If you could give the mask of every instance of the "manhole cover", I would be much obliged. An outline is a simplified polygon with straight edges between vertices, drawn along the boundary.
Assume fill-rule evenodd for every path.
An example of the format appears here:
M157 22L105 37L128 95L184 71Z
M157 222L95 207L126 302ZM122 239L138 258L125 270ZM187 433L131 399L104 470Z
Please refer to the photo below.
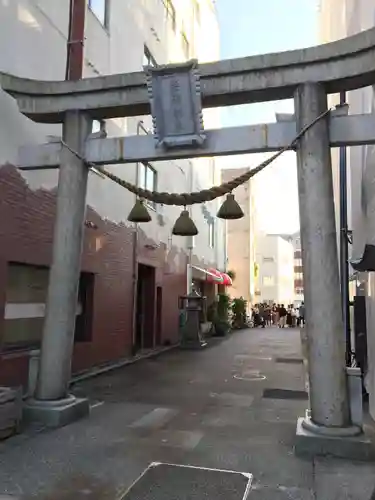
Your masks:
M156 463L152 463L120 499L125 500L169 500L178 498L180 500L217 500L221 498L228 500L246 500L250 492L252 478L251 474L221 470L179 465Z
M249 370L243 372L239 374L234 374L234 378L238 380L251 381L258 381L265 380L266 376L262 374L257 370Z
M308 394L306 391L296 390L283 389L273 388L268 388L263 390L263 399L271 399L294 400L308 400Z

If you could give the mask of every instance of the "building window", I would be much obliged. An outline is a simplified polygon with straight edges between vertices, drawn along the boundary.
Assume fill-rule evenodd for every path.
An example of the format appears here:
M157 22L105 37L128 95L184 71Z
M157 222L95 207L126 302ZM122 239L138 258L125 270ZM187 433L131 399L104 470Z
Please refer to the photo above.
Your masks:
M210 221L209 223L208 221L208 228L209 246L210 248L214 248L215 244L215 225L214 221Z
M151 53L147 46L144 46L143 65L144 66L149 66L156 67L157 65L157 63L155 59Z
M7 271L6 297L2 343L5 350L21 349L39 347L42 335L49 278L49 268L19 263L9 263ZM94 285L94 276L89 273L82 273L79 286L79 296L76 314L75 342L90 341L92 332L92 308Z
M189 59L190 49L190 45L186 35L182 30L181 35L181 39L182 47L184 54L187 59Z
M88 6L90 9L95 15L101 23L103 26L108 27L108 22L109 18L108 13L108 6L109 0L88 0Z
M164 5L166 10L167 20L168 18L171 22L173 31L176 31L176 11L172 0L163 0Z
M139 180L138 184L140 188L145 189L151 191L157 191L157 173L155 169L148 163L139 163ZM155 210L156 208L156 203L149 201L147 201L146 204Z
M194 0L193 4L194 18L198 25L199 23L200 25L201 16L200 9L200 5L198 0Z
M265 287L269 287L274 286L274 277L272 276L264 276L263 279L263 284Z

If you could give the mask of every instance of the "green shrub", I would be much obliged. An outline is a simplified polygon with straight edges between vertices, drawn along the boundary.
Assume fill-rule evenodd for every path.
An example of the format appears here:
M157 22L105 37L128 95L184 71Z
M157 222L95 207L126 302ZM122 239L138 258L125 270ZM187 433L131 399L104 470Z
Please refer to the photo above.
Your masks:
M231 304L232 316L233 314L232 321L234 328L242 328L246 327L247 301L242 297L238 298L234 298Z

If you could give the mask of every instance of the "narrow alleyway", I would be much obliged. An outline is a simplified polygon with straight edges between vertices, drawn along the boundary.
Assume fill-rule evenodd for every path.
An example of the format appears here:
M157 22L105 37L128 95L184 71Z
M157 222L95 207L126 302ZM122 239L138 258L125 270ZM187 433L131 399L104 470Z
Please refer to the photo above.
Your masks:
M233 333L225 340L218 340L201 352L173 351L82 383L75 387L75 391L89 395L92 405L91 417L59 430L52 431L34 430L0 444L0 494L10 494L20 498L34 498L42 500L110 500L122 498L122 494L140 475L152 461L245 472L254 474L253 486L249 498L253 500L346 500L370 500L375 484L374 465L328 459L302 460L294 456L293 443L297 416L303 415L307 405L300 351L299 332L295 330L256 329ZM168 500L154 491L153 499ZM135 495L129 494L129 500L138 500ZM242 499L242 493L232 497Z

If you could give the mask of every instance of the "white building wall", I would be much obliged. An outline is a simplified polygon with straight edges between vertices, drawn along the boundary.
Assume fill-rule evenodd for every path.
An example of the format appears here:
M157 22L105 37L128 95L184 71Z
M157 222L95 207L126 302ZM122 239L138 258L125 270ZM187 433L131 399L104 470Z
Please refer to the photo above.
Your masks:
M18 76L37 79L56 80L65 79L66 48L69 12L69 0L7 0L0 3L0 71L12 73ZM0 166L7 162L15 164L17 159L17 151L19 146L26 143L39 142L44 142L46 133L59 134L61 130L61 126L48 126L35 124L21 115L14 101L0 89ZM35 172L26 176L32 187L46 186L52 178L54 185L57 178L55 174Z
M269 301L278 302L279 295L278 292L277 279L278 273L277 258L278 254L277 247L277 242L275 238L270 238L265 235L259 235L257 239L257 261L259 268L258 272L259 274L259 289L260 294L257 298L258 302Z
M260 235L257 239L257 260L259 267L259 285L260 295L257 301L270 301L287 305L294 302L294 254L293 245L280 236L272 235Z
M192 0L175 0L176 20L175 30L167 16L163 0L111 0L107 24L106 28L88 7L86 17L84 63L84 77L142 70L144 62L144 46L146 45L158 64L186 60L182 42L182 31L187 35L190 47L189 58L197 57L203 61L219 59L219 34L215 11L211 0L200 0L200 23L194 13ZM37 79L63 80L65 76L66 50L69 15L69 0L3 0L0 4L0 69L20 76ZM61 134L61 126L47 126L35 124L20 115L13 100L0 91L0 117L6 116L6 120L0 118L0 163L16 163L18 147L22 144L46 142L46 134ZM158 173L158 191L184 192L209 187L220 182L220 173L214 161L202 160L157 163L153 165ZM113 182L90 174L87 202L102 217L117 223L129 224L126 219L135 197ZM213 249L209 247L207 216L215 217L219 202L212 202L205 207L199 206L193 208L193 216L200 233L196 239L194 254L220 268L225 268L223 223L215 218L216 244ZM149 236L156 241L168 242L172 225L180 212L180 207L157 207L157 212L164 216L167 225L163 227L156 223L141 226ZM133 118L109 120L106 125L109 136L137 133L138 123L142 119L146 127L150 127L150 117ZM32 189L44 188L53 189L57 184L57 171L34 172L23 174ZM117 175L135 184L136 176L136 164L106 167ZM219 126L218 110L208 110L204 116L207 127ZM172 244L184 249L188 246L186 238L175 237Z

